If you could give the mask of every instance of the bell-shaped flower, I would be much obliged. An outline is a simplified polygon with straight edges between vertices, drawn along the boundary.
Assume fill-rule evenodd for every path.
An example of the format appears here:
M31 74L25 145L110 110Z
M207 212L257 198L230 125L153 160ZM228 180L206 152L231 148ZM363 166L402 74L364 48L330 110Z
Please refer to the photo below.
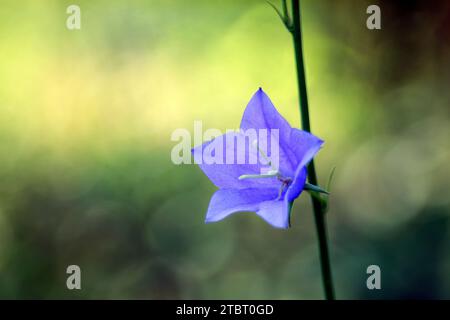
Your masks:
M307 173L307 166L322 146L323 141L317 137L305 131L291 127L287 121L281 116L263 90L259 89L252 97L244 112L239 132L229 132L192 149L194 160L208 177L219 189L213 195L210 201L206 216L206 223L219 221L236 212L254 212L274 227L281 228L288 228L290 224L290 210L293 202L302 192L306 186L315 187L306 183Z

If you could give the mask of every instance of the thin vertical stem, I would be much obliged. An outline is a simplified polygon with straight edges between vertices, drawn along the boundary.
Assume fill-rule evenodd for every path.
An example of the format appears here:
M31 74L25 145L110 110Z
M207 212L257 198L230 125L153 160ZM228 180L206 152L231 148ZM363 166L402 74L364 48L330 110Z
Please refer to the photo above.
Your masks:
M308 103L304 63L301 26L300 17L300 0L292 0L293 29L292 30L295 54L298 82L299 97L302 128L306 131L311 132ZM326 223L324 209L320 200L312 196L312 202L318 239L322 276L326 300L334 300L334 292L329 254ZM313 160L308 166L308 182L314 185L318 185L316 172Z

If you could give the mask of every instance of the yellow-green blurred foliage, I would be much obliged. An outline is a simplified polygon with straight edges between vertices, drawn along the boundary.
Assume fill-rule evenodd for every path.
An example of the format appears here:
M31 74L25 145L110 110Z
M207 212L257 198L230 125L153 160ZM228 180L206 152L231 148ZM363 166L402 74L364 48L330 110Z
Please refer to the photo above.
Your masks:
M0 298L322 298L322 291L315 232L309 200L305 195L296 202L292 218L293 228L287 231L274 230L253 214L237 214L218 224L204 225L203 218L214 187L194 165L175 166L170 160L171 134L177 128L193 129L193 121L202 119L204 128L237 129L246 104L256 89L261 86L293 126L300 125L294 60L290 35L265 1L150 0L76 1L81 9L81 30L66 29L66 9L73 1L6 1L1 2L0 17ZM372 0L302 1L305 56L313 132L327 142L317 158L318 174L323 185L332 166L336 166L328 219L337 298L450 298L449 138L450 22L449 5L444 1L430 4L425 1L381 1L383 30L371 31L366 28L366 9ZM371 292L366 289L366 267L372 263L381 266L383 291ZM66 266L77 263L82 269L82 291L66 290Z

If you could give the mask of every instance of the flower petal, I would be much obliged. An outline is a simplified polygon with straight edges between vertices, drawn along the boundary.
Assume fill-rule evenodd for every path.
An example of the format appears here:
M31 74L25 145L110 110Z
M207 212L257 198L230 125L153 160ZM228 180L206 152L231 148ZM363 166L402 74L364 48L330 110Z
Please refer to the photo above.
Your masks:
M260 87L259 90L253 95L244 112L240 127L245 130L253 128L254 129L266 129L271 128L281 130L280 134L287 140L289 137L291 127L287 121L281 116L274 106L269 98L263 90Z
M238 132L229 132L224 135L218 137L197 147L192 150L194 161L217 187L222 188L240 189L251 188L266 188L271 187L276 188L281 185L277 178L244 179L239 181L239 176L252 174L257 175L263 173L267 166L263 165L265 161L258 152L256 148L251 146L251 141L245 136Z
M285 197L289 203L295 200L301 193L303 191L307 176L307 170L305 166L299 166L297 170L294 178L293 181L287 190L285 196Z
M290 145L292 151L295 155L297 161L296 172L298 169L298 167L302 167L306 166L320 149L324 142L324 141L308 132L296 128L292 128L290 135L289 145Z
M221 189L215 192L211 199L208 209L205 221L207 223L219 221L236 212L249 211L255 212L267 222L273 226L279 228L288 228L288 214L287 202L274 200L278 198L278 189L274 188L269 188L263 189L259 188L239 189Z
M288 202L285 200L277 200L273 201L268 201L261 203L259 209L256 213L266 221L274 227L279 228L289 228L289 213Z
M290 149L289 144L291 131L291 127L289 124L276 109L269 98L261 88L253 95L244 112L240 127L243 130L254 129L258 130L262 129L266 129L269 131L276 129L278 130L279 144L279 167L285 175L292 175L296 169L295 156Z

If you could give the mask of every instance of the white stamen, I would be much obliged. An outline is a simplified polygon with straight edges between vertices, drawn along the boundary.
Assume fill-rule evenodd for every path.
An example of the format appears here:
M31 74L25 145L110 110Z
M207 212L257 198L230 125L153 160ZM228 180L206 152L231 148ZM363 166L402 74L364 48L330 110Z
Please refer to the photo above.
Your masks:
M240 180L254 178L267 178L276 177L280 174L279 173L278 171L270 171L264 174L248 174L239 176L238 179Z
M267 161L267 163L266 165L272 166L271 161L267 156L264 151L259 148L259 145L257 140L255 139L252 143L253 147L255 147L263 158L264 158L265 161Z

